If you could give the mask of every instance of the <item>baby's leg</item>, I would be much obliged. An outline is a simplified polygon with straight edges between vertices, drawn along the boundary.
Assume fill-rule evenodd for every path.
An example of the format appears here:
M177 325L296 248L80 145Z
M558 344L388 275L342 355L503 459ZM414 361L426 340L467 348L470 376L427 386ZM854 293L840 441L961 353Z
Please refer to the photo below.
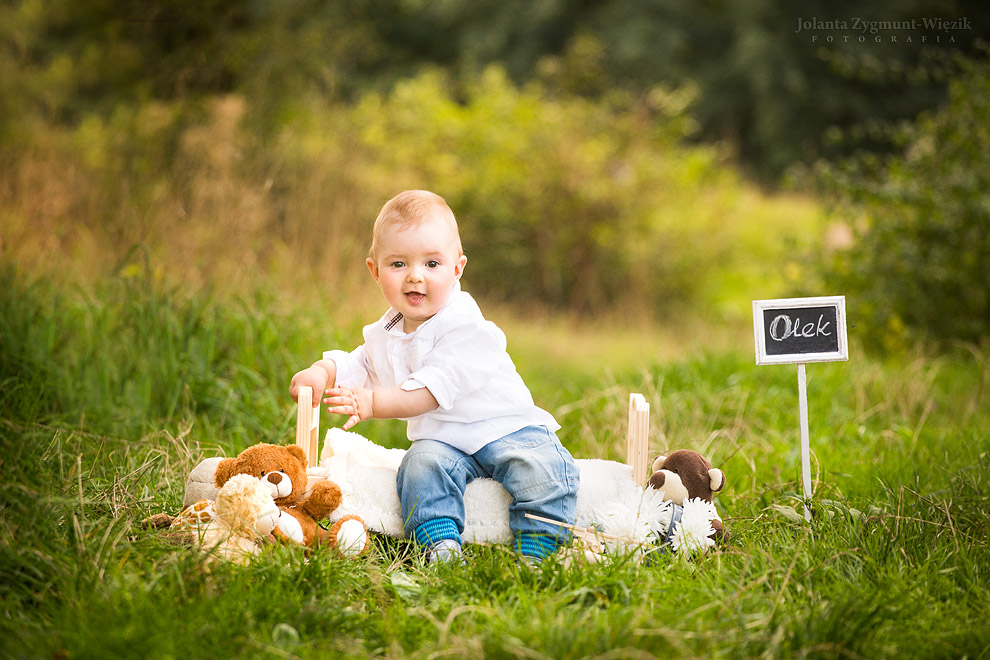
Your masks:
M538 559L546 557L569 539L570 535L566 529L527 518L524 514L529 513L566 523L573 524L575 518L579 473L571 455L561 444L554 433L541 426L528 427L488 444L473 455L482 468L503 485L513 500L509 509L510 526L515 536L515 548L523 554Z
M406 535L424 546L431 547L445 540L453 540L460 544L465 520L463 497L466 486L472 480L482 474L478 465L472 457L442 442L425 439L414 441L401 462L397 476L397 487Z

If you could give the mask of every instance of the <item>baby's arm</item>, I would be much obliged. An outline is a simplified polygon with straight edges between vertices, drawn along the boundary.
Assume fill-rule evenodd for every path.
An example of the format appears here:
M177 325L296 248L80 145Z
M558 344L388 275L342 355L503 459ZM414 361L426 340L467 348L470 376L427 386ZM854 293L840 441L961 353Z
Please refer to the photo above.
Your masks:
M328 407L328 412L349 415L342 428L347 431L359 422L369 419L403 419L417 416L438 408L438 401L426 387L408 391L397 386L372 390L365 388L334 388L327 390L328 397L322 400Z
M313 398L313 407L319 405L321 396L325 389L334 386L336 381L336 365L332 360L322 359L307 368L296 373L290 383L290 394L294 402L298 400L299 386L308 386L312 388Z

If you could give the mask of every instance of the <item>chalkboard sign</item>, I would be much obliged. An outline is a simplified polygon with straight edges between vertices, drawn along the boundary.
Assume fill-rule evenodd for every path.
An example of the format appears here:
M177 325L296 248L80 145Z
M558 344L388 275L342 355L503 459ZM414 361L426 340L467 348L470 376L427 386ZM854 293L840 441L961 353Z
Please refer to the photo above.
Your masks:
M754 327L757 364L782 364L848 360L848 354L845 318L845 296L822 297L761 300L753 301Z

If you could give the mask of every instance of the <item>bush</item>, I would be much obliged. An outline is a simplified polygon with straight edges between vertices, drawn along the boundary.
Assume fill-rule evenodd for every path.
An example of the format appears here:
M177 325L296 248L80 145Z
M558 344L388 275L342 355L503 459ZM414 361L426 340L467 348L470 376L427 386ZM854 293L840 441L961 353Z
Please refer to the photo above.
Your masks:
M749 255L745 234L777 211L763 199L750 206L739 181L716 149L684 146L682 139L692 126L684 111L690 100L690 91L657 89L642 99L615 92L604 101L593 102L574 94L554 93L539 85L513 86L501 68L489 67L481 77L457 91L441 73L429 72L399 84L389 96L367 95L355 110L354 121L377 166L392 176L395 192L404 187L427 187L444 195L458 216L469 263L464 279L488 298L584 313L624 307L654 313L692 304L712 309L727 272L740 273ZM781 234L793 237L808 227L792 214ZM764 261L761 276L771 269Z
M537 87L515 88L500 69L490 68L477 82L467 85L463 104L453 98L443 77L433 72L400 84L389 97L368 96L357 110L356 122L368 144L411 186L432 188L445 196L459 218L470 265L467 277L495 297L581 311L600 309L619 299L630 298L655 303L692 300L699 280L685 276L690 252L694 268L704 273L723 250L717 226L711 226L707 251L698 243L713 218L699 217L691 224L671 212L683 208L684 195L726 177L712 151L677 147L672 121L623 97L598 106L578 97L552 98Z
M838 210L853 224L855 240L851 248L838 254L831 268L831 279L851 295L850 316L863 324L862 336L875 348L892 349L911 341L927 339L975 341L990 335L990 122L990 61L962 62L963 73L951 84L948 104L937 112L920 116L914 124L902 128L903 152L885 159L865 155L835 168L823 169L824 179L836 196Z

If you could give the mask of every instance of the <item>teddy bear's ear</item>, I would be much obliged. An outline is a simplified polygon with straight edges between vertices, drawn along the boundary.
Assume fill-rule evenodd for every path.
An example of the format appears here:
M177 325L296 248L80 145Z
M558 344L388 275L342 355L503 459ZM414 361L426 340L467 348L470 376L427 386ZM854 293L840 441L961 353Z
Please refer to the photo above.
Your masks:
M299 446L294 444L286 447L290 454L291 454L298 459L304 468L308 467L307 462L306 455L303 449Z
M663 455L658 455L654 460L651 467L652 472L655 472L659 470L667 457Z
M713 468L708 471L712 492L720 491L725 486L725 477L723 472L717 468Z
M214 477L214 482L217 488L222 487L230 478L233 474L234 470L235 459L231 458L227 458L222 460L218 463Z

